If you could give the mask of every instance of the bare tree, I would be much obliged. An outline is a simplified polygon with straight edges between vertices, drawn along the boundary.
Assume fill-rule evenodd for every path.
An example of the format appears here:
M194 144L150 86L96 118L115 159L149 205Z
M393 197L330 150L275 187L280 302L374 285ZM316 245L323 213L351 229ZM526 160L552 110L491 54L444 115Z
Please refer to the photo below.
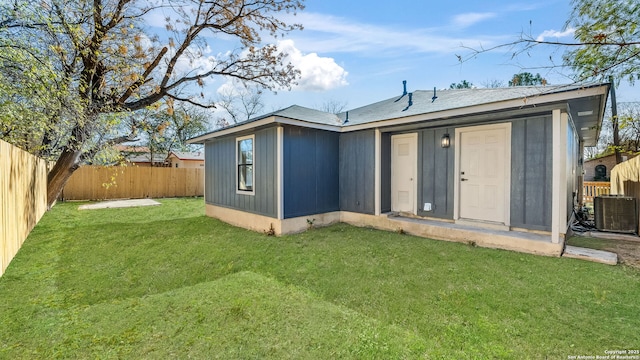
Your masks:
M234 124L251 119L253 117L262 113L264 106L262 99L262 90L255 88L248 88L244 86L233 88L229 86L220 91L216 103L217 107L224 109L229 115Z
M504 82L500 80L494 79L490 79L492 80L487 80L481 83L481 85L485 88L497 88L504 87Z
M347 101L343 101L335 99L328 99L323 102L320 106L316 106L316 109L329 113L333 114L337 114L343 112L347 107Z

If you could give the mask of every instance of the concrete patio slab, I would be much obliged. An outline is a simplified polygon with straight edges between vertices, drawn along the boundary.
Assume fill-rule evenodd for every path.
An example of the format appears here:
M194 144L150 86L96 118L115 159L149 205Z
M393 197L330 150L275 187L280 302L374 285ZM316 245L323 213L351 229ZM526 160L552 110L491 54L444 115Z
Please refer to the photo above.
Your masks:
M150 199L133 199L127 200L106 201L92 204L88 204L79 206L78 210L104 209L105 208L125 208L129 207L152 206L161 205L160 203L154 200Z
M616 265L618 261L618 257L617 254L611 252L599 250L584 248L572 246L567 245L564 252L562 256L563 257L585 260L590 261L597 262L610 265Z

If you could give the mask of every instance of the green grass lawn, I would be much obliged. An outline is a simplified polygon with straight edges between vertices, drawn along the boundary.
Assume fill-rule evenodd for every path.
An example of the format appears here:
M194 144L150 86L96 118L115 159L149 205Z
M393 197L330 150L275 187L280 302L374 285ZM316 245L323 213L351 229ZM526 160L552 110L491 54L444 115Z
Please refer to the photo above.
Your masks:
M567 359L569 355L604 355L605 350L638 348L640 327L640 271L627 266L610 266L571 259L543 257L432 240L340 224L291 236L273 237L236 228L204 216L203 199L174 199L153 207L77 211L78 203L60 203L42 219L0 280L0 359L61 358L214 358L227 359L442 358L446 359L547 358Z

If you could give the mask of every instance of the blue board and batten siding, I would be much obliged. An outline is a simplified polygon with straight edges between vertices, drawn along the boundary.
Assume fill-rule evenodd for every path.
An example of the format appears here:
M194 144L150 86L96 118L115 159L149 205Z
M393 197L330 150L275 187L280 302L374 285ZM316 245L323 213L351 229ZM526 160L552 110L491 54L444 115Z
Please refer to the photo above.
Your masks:
M285 126L283 132L283 179L284 201L284 218L289 218L331 212L340 210L339 195L339 145L340 133L293 126Z
M339 159L339 180L340 210L368 214L375 214L375 130L366 130L361 131L344 133L340 134Z
M525 228L533 230L551 230L552 188L552 166L553 162L552 155L552 117L550 115L517 120L512 122L511 167L511 226Z
M381 200L381 213L391 212L391 134L387 133L381 133L381 180L380 178L381 185L381 192L380 196Z
M375 214L375 130L340 133L292 126L283 126L283 218L289 218L338 211L346 211L367 214ZM552 119L549 115L512 120L511 167L511 226L535 230L551 230L552 148ZM206 199L207 203L277 218L277 126L255 131L255 195L236 194L236 135L206 142ZM418 215L448 219L453 219L454 202L455 128L418 129ZM381 133L380 206L383 213L391 210L391 133ZM447 149L441 148L440 139L444 133L450 133L451 147ZM426 213L422 208L424 202L432 203L432 211ZM568 152L576 153L572 147Z
M453 219L454 201L454 152L455 140L453 134L456 132L452 129L433 129L418 131L418 215L440 218ZM450 134L450 138L451 144L449 148L441 148L441 137L445 134ZM426 212L423 206L424 203L431 203L432 211Z
M552 164L552 128L551 115L512 120L511 167L510 218L511 226L535 230L551 230ZM418 215L446 219L453 219L454 206L455 156L455 128L441 129L418 130L418 162L417 167L418 175ZM440 146L440 138L446 133L450 134L451 148L445 149ZM423 203L431 203L432 211L423 211ZM390 150L383 148L383 159Z
M226 207L276 218L277 215L277 129L273 127L254 132L255 137L254 152L254 195L240 194L236 192L237 187L236 178L236 136L230 137L218 138L205 143L205 167L206 171L205 184L205 201L209 204ZM250 135L252 134L243 134L238 136Z

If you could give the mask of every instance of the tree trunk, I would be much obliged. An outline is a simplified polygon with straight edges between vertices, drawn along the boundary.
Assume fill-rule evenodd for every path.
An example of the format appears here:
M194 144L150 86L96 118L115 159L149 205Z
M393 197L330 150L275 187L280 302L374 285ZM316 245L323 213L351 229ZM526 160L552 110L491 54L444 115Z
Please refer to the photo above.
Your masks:
M613 129L613 134L614 152L617 165L622 162L622 157L620 149L619 126L618 116L617 109L617 104L615 90L615 85L613 76L610 76L609 79L611 86L610 92L611 96L612 123Z
M78 160L82 152L78 150L73 150L66 148L56 162L54 166L48 175L47 192L47 201L48 209L51 208L62 191L67 182L75 170L79 168Z

